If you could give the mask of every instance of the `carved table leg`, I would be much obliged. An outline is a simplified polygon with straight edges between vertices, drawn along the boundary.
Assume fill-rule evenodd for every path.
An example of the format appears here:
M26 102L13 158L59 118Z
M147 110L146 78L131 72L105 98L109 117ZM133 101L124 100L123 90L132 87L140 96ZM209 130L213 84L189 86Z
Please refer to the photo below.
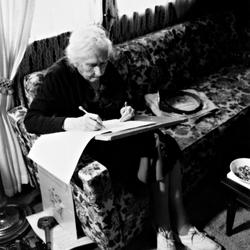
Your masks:
M232 235L233 224L234 222L237 206L237 203L235 197L233 200L232 198L228 204L227 210L226 225L226 233L228 236Z

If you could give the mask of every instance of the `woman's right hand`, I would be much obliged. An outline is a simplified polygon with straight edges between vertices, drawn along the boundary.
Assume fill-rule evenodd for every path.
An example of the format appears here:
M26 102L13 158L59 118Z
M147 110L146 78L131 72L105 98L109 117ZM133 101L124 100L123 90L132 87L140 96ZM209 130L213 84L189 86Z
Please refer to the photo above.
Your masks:
M89 113L80 117L74 118L66 118L64 121L63 129L67 131L72 130L92 131L96 131L102 129L103 127L103 123L99 115L91 113Z

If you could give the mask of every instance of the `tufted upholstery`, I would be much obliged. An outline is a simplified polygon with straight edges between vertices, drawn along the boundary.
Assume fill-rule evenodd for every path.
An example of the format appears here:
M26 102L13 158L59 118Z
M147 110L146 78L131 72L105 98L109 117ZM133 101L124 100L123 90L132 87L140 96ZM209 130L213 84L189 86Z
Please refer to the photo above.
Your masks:
M189 87L189 85L200 77L213 72L221 67L232 63L234 59L234 55L238 52L240 42L240 38L237 29L237 25L235 17L232 13L225 13L225 15L215 15L203 17L199 19L179 24L169 28L158 31L116 46L116 52L113 60L118 70L128 83L131 93L139 103L138 104L141 108L144 94L148 93L155 92L159 89L179 89Z
M176 139L182 149L186 163L183 173L183 187L185 194L190 191L211 171L218 156L217 151L224 141L224 137L233 129L238 129L239 122L249 115L250 93L249 88L250 76L249 61L245 60L250 56L245 50L246 40L242 41L241 33L238 29L237 20L232 12L218 15L216 14L176 25L115 46L115 53L112 61L126 82L130 94L134 99L138 108L146 112L150 112L145 104L144 94L151 93L161 90L191 88L204 92L219 108L218 112L202 119L198 124L189 122L167 129L163 129L163 133L168 133ZM86 235L98 243L101 249L122 249L136 235L141 231L144 223L148 217L148 197L140 197L139 200L115 183L111 183L107 169L99 163L83 155L77 165L71 184L74 197L76 212ZM10 120L18 137L24 156L26 156L37 136L27 133L23 124L23 118L30 103L36 93L37 88L42 82L47 67L41 68L37 71L35 67L31 74L26 74L19 87L25 95L22 102L23 106L18 106L9 112ZM26 157L31 183L37 184L36 166ZM246 34L243 39L250 38ZM241 63L244 57L245 62Z

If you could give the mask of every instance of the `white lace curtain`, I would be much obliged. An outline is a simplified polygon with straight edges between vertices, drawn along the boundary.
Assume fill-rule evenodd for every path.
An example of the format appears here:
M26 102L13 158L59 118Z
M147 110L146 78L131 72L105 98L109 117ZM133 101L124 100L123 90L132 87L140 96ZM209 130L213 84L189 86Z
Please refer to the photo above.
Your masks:
M57 35L61 33L71 31L81 26L90 24L91 23L102 23L103 12L102 5L102 0L75 0L71 1L67 0L36 0L36 5L34 17L32 27L31 33L30 42Z
M0 133L0 174L6 196L12 196L17 192L21 191L22 184L28 182L28 177L26 168L18 142L7 116L7 111L14 106L13 97L12 81L16 73L25 52L27 46L29 42L47 37L54 36L61 33L70 31L80 26L92 23L102 23L102 0L75 0L73 1L65 0L0 0Z
M133 16L133 12L137 11L140 15L144 13L146 8L150 8L154 10L155 5L161 5L165 6L169 3L173 3L173 4L176 8L177 18L181 18L189 9L196 0L136 0L138 1L132 0L116 0L117 2L118 16L120 17L123 15L128 15L126 16L131 17Z
M5 193L8 197L14 195L17 191L21 192L21 183L28 183L28 178L26 168L18 142L7 116L7 111L13 107L13 98L12 81L25 52L29 37L34 9L34 0L0 0L0 132L0 173Z

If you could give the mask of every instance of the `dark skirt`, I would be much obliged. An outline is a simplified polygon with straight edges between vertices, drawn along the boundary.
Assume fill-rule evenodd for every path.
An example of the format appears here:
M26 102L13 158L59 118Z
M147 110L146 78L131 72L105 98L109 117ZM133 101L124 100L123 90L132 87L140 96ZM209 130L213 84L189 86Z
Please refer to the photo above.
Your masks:
M131 191L135 190L142 187L142 183L146 184L162 180L174 165L177 159L180 159L181 155L181 151L177 143L171 136L164 134L158 129L156 132L144 133L112 141L104 141L92 140L85 149L84 153L103 164L109 171L111 178L114 182L118 182L127 187Z

